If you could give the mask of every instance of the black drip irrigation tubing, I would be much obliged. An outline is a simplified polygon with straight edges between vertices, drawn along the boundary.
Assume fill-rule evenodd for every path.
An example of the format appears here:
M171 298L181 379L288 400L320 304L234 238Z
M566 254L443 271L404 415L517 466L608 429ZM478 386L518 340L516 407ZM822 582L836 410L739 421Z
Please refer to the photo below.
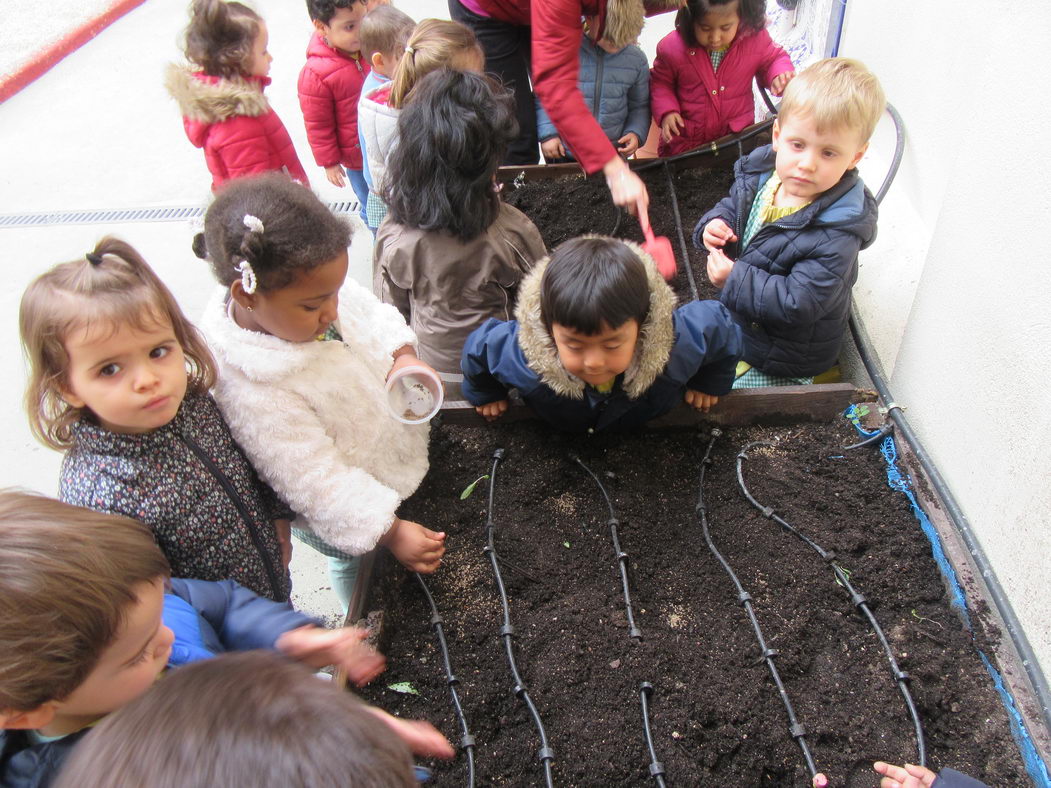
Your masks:
M499 629L514 682L513 692L526 706L532 718L540 738L540 748L538 752L538 758L543 764L545 783L548 788L553 787L552 764L554 757L554 751L549 745L540 715L520 675L514 655L513 642L514 629L511 623L509 605L506 591L502 578L494 542L494 524L493 519L494 499L497 467L505 454L504 449L498 448L493 455L493 462L489 480L489 489L486 526L487 545L482 550L489 558L500 598L503 614L503 625Z
M716 547L709 531L707 517L707 509L704 497L704 482L707 468L712 464L711 452L717 439L722 433L720 429L711 429L711 436L700 464L698 502L695 510L699 517L705 541L709 549L731 579L737 591L737 598L744 608L748 616L760 649L760 660L765 662L785 708L789 723L789 728L791 735L801 749L811 780L818 774L813 758L806 740L805 726L798 720L774 661L779 652L768 647L765 640L752 604L752 597L745 589L729 564Z
M677 196L670 168L665 160L663 168L671 197L680 249L693 301L699 300L699 294L688 253Z
M649 771L658 788L665 788L664 771L664 764L658 760L653 741L650 724L649 709L649 700L654 690L652 684L644 681L640 683L639 695L645 738L650 757Z
M449 651L444 633L443 620L438 611L432 595L425 581L419 573L415 572L415 576L421 587L426 598L431 611L430 621L434 629L441 652L448 685L455 712L462 731L460 745L466 755L468 772L467 788L472 788L475 784L475 773L474 750L476 742L470 731L456 687L459 683L452 669Z
M873 613L865 596L861 594L849 580L849 573L840 566L833 551L827 551L784 519L771 507L763 505L751 494L744 481L743 464L748 457L748 450L760 446L773 446L766 442L753 442L744 446L738 453L736 458L737 478L740 489L751 505L761 512L765 518L771 519L784 529L793 534L819 555L831 568L837 583L846 590L852 603L865 617L882 646L895 681L902 696L914 728L918 756L917 765L926 766L926 747L922 724L915 704L908 687L909 675L900 668L885 634Z

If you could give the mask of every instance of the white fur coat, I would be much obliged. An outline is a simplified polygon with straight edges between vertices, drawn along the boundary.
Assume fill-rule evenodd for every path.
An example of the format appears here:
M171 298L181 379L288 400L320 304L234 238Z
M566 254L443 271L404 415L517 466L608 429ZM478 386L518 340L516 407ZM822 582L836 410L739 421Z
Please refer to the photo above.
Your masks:
M220 373L213 393L234 437L262 477L298 515L295 526L308 529L330 545L353 555L368 551L391 526L399 502L415 490L428 469L428 425L406 425L397 421L388 410L384 386L394 351L416 339L395 307L380 303L372 293L348 278L340 293L338 329L344 340L292 343L267 334L242 329L227 315L227 288L220 288L209 302L201 327L217 360Z

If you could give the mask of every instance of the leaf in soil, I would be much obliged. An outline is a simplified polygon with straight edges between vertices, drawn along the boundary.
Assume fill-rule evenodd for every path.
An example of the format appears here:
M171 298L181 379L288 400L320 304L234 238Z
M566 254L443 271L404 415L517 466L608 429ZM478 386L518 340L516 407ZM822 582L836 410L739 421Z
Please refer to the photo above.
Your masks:
M413 687L413 685L409 682L398 682L387 686L387 689L403 694L420 695L419 691Z
M566 541L564 541L563 544L564 547L568 549L569 548L571 547L570 542Z
M484 480L489 479L489 475L486 474L479 477L467 486L460 494L460 500L465 500L472 494L479 483Z

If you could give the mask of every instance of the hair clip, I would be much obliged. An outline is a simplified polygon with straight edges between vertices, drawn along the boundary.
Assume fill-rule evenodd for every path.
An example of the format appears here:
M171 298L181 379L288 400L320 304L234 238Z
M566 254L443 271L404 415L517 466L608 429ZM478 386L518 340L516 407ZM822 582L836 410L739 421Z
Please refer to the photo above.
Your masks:
M85 255L85 257L92 266L98 266L102 263L103 259L102 255L95 252L90 252Z
M264 226L261 220L255 216L247 213L244 217L243 222L244 226L253 232L264 233Z
M243 291L247 294L252 294L256 291L257 285L257 277L250 263L246 260L242 260L235 268L241 273L241 282Z
M405 53L409 55L412 55L416 51L414 47L407 45L405 48Z

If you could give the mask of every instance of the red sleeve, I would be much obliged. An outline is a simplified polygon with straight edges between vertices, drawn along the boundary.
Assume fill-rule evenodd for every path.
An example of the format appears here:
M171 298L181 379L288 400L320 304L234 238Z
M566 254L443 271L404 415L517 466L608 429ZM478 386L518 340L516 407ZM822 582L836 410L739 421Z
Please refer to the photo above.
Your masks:
M763 30L757 33L762 44L763 57L757 75L763 87L768 88L773 79L783 73L794 70L794 66L788 53L771 38L768 31Z
M341 154L336 135L337 122L335 98L329 88L311 68L308 63L302 70L298 82L298 94L308 140L316 162L321 168L341 163Z
M676 90L678 67L682 63L676 64L667 50L665 38L658 45L650 76L650 96L653 119L659 126L664 116L671 112L681 112L680 102ZM674 31L669 35L678 36Z
M532 41L532 71L534 90L562 139L573 151L587 173L592 174L601 170L604 164L619 155L587 107L578 85L579 52L582 36L582 0L533 0L531 7Z

